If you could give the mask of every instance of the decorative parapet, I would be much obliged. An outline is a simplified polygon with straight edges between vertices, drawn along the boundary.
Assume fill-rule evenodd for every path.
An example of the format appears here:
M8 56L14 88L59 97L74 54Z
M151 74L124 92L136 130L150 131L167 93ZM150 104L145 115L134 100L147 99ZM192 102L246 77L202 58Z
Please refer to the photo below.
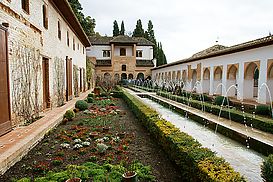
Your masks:
M136 60L136 67L154 67L154 64L152 60Z
M112 66L111 61L112 60L96 60L96 66Z

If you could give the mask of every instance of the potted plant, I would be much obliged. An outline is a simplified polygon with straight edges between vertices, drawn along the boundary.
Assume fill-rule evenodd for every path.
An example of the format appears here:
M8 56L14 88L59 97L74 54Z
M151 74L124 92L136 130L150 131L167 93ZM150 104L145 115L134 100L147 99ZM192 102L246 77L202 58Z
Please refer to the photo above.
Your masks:
M89 134L91 138L94 138L98 136L99 134L99 133L95 131L91 131L93 132L89 132L91 133Z
M123 173L122 177L124 182L135 182L139 181L137 179L137 172L135 170L135 162L132 162L134 163L129 166L129 170L128 170L124 173Z
M67 172L69 176L69 179L66 180L66 182L80 182L83 181L79 178L75 176L78 176L79 174L80 173L77 165L68 165L67 168Z
M124 182L137 182L137 173L134 171L128 171L126 172L122 175L123 179Z

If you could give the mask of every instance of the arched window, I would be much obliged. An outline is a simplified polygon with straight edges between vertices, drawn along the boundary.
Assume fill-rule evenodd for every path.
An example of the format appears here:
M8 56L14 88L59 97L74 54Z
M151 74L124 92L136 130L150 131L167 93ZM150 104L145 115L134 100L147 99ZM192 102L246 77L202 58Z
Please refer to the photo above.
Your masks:
M122 65L122 71L126 71L126 65Z
M122 73L121 76L121 80L126 80L127 78L127 74L126 73Z
M137 78L138 79L144 80L144 74L142 73L138 73Z
M133 79L133 74L129 74L128 78L131 79Z
M43 16L43 24L44 28L48 29L48 17L47 6L45 5L42 6Z
M61 41L61 26L59 20L58 23L58 37Z
M126 49L124 48L120 48L120 56L126 56Z

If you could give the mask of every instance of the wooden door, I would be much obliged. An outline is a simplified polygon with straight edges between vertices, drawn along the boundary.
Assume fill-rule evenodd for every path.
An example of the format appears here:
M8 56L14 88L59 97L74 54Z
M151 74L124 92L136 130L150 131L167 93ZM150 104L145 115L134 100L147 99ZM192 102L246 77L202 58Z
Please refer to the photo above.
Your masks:
M0 26L0 102L0 136L10 131L12 127L11 121L10 104L9 84L9 72L8 67L7 38L7 30L4 28Z
M66 101L67 101L71 100L73 95L72 94L72 59L68 59L68 56L66 59Z
M49 108L50 108L50 101L49 84L49 60L47 58L43 58L42 66L43 72L43 107L44 109Z

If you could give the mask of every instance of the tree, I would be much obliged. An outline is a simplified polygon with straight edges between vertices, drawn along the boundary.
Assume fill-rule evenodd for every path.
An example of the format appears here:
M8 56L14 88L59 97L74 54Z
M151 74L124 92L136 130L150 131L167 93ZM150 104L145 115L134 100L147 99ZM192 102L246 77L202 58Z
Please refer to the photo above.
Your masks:
M138 20L137 21L137 22L135 30L133 31L133 35L131 36L136 37L144 37L144 31L142 27L142 23L140 19Z
M125 32L124 21L122 21L121 26L120 35L125 35Z
M116 19L113 23L113 36L118 36L120 34L119 29L119 27L117 22Z
M94 31L96 24L94 19L89 16L85 17L83 13L82 12L83 9L79 1L77 0L68 0L73 11L81 25L83 29L88 36L91 36L95 34L95 31Z
M164 52L162 46L161 42L160 41L157 45L157 54L156 58L157 62L156 61L156 66L158 66L162 65L167 64L167 60Z
M144 33L148 35L146 35L147 37L147 39L155 44L156 44L156 39L154 34L153 25L151 20L149 20L148 24L148 28L146 32Z

